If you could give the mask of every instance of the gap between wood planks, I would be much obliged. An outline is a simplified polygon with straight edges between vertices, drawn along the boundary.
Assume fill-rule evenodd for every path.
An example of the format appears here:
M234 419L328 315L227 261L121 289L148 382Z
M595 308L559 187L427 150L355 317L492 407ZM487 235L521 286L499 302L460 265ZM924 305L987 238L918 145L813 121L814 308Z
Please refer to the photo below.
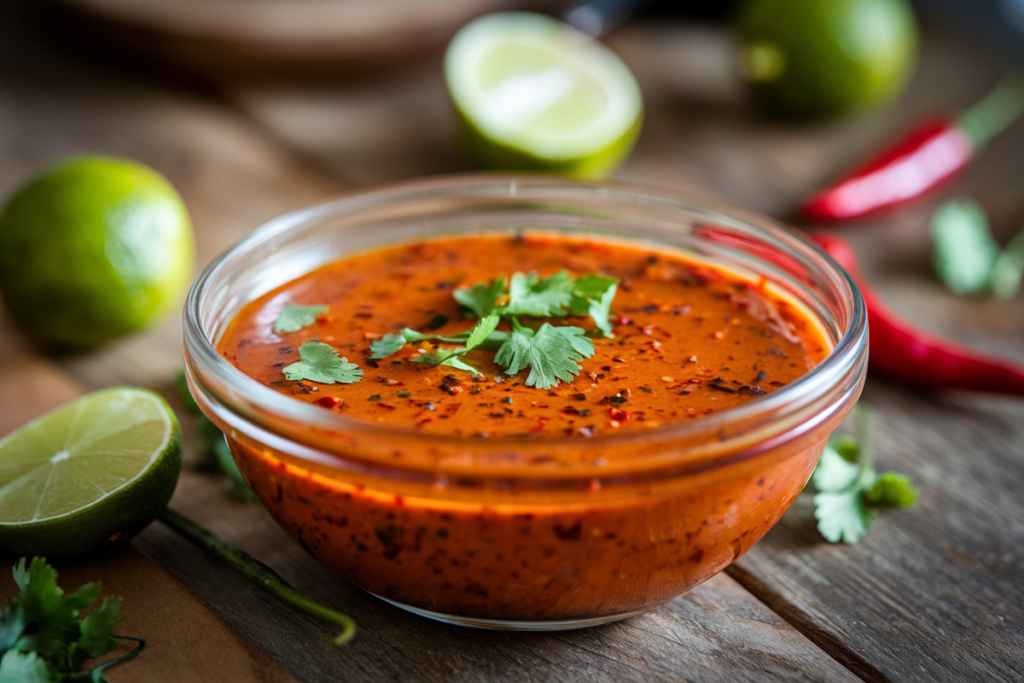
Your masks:
M735 563L726 568L725 572L748 592L763 603L776 614L803 635L827 655L857 676L870 683L895 683L855 651L846 645L834 634L814 623L812 619L794 603L788 601L779 593L771 590L755 576Z

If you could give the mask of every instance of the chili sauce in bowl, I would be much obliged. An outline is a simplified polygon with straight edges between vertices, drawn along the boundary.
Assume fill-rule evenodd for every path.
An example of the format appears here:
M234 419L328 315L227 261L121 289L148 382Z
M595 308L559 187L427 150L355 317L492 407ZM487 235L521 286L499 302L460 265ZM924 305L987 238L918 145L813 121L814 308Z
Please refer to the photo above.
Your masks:
M190 296L186 344L188 375L204 410L224 429L239 468L268 512L302 547L345 579L401 607L451 622L498 628L570 628L620 619L670 599L716 574L749 549L782 515L807 481L829 434L852 406L862 386L866 343L857 294L827 260L783 230L681 201L670 230L651 223L650 197L635 188L621 189L613 212L595 194L614 188L540 180L480 178L437 181L325 206L269 226L211 266ZM538 204L523 185L540 195L563 192L561 205ZM424 186L443 201L424 203Z

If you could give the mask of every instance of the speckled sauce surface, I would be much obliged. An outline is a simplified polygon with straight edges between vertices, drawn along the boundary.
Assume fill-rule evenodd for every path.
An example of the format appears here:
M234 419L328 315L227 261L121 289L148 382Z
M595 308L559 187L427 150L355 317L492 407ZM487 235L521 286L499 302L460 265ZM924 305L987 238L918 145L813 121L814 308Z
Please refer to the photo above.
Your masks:
M242 310L220 339L219 352L250 376L284 394L353 417L451 437L462 450L493 444L499 436L528 437L518 443L545 451L545 463L523 458L524 468L570 468L594 451L618 467L616 476L588 475L541 483L526 471L492 480L485 476L404 476L403 464L437 447L411 438L384 439L387 463L367 470L347 466L362 446L358 438L337 443L332 461L312 460L237 432L228 440L245 478L279 524L309 552L343 577L373 593L411 607L461 619L544 624L556 621L611 619L666 601L712 576L748 550L781 516L809 478L827 435L852 406L834 406L813 427L765 448L721 455L721 463L653 476L630 476L632 452L608 447L601 435L632 434L644 439L648 453L688 448L654 427L701 418L779 389L809 370L829 352L819 325L760 283L743 281L703 263L633 245L529 235L521 237L449 238L385 248L327 266L265 295ZM369 360L371 341L406 327L448 335L474 326L451 296L454 289L521 271L548 275L566 268L575 276L596 272L620 279L613 307L614 339L593 336L595 351L574 381L549 390L526 387L522 375L508 378L493 361L494 351L472 352L466 359L486 373L482 379L460 370L408 362L427 344L411 345L384 361ZM298 360L298 346L314 339L331 345L366 372L357 384L329 385L285 380L281 368ZM329 311L301 331L279 335L272 331L274 321L287 301L302 305L327 304ZM552 322L593 329L590 319L567 318Z
M695 418L724 410L782 387L806 372L828 352L827 345L799 312L755 283L742 281L702 264L638 247L528 233L521 239L501 236L443 239L382 249L326 266L269 293L243 308L219 341L220 353L246 374L280 392L361 419L411 426L426 432L483 437L509 435L589 437L612 429L643 429ZM383 361L369 359L371 341L407 327L444 336L467 330L475 325L452 296L454 289L522 272L548 276L564 269L577 276L595 273L620 279L613 305L614 339L594 336L595 354L581 362L582 370L574 381L545 391L525 386L526 371L512 378L493 362L494 351L472 351L465 360L484 371L484 378L447 367L432 367L409 362L422 349L433 350L431 342L410 345ZM310 339L327 343L364 370L364 378L356 384L319 385L308 381L287 381L281 369L299 359L298 347ZM286 302L331 307L311 326L288 334L274 334L273 323ZM585 317L549 320L593 330L594 323Z

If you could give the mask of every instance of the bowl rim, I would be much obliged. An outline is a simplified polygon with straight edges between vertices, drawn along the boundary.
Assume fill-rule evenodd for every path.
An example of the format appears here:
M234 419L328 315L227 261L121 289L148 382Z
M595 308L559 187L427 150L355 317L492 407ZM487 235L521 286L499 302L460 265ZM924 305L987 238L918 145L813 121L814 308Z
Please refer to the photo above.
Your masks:
M211 375L252 405L244 419L252 423L252 415L296 423L333 433L411 438L434 445L450 444L470 445L475 449L580 446L581 440L574 436L548 436L526 439L516 436L496 436L483 439L467 435L425 433L412 427L355 418L286 396L246 375L218 353L214 343L202 328L202 305L212 282L232 264L265 241L332 216L350 214L387 203L437 197L498 197L502 188L509 199L521 198L524 189L537 188L545 191L594 192L602 196L632 201L639 207L647 204L700 209L761 230L818 264L820 272L847 302L851 318L830 353L816 366L782 388L731 408L690 421L669 422L654 428L599 433L585 440L589 446L623 444L638 440L663 439L691 439L702 434L714 434L732 424L782 410L802 396L825 394L840 383L867 353L867 314L865 302L852 277L820 247L800 233L766 216L711 197L651 185L620 181L578 181L540 174L456 174L406 181L351 192L320 204L292 211L271 219L213 259L198 276L189 291L184 310L185 372L193 393L200 392L202 406L213 388L195 374ZM213 404L228 405L228 410L237 415L239 411L222 391L214 391ZM285 437L294 440L294 432Z

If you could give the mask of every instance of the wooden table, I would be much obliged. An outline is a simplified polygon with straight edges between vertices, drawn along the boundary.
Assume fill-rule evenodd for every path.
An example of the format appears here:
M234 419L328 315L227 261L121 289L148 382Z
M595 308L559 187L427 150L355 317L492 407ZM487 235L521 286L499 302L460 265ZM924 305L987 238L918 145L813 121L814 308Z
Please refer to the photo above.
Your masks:
M1024 681L1024 400L948 394L921 394L871 380L863 398L877 415L873 437L880 468L909 472L923 493L917 507L886 513L857 547L827 545L818 537L805 495L767 537L725 573L646 615L607 627L555 634L482 632L440 625L392 608L330 574L285 537L261 508L229 501L218 479L185 471L172 503L274 567L298 589L357 618L361 631L352 645L333 651L326 642L330 629L278 604L157 522L119 552L60 568L68 587L96 578L125 599L123 632L147 637L150 650L109 674L111 681L774 681ZM0 193L6 193L31 170L73 152L94 151L134 157L160 170L180 189L194 216L201 265L266 219L368 184L472 168L450 141L451 123L435 59L383 77L321 85L189 87L158 80L123 57L85 54L30 22L23 2L0 4ZM907 95L894 107L837 123L791 128L762 121L745 106L729 65L731 45L724 29L661 21L629 24L608 40L637 73L646 96L647 118L639 147L618 177L703 193L782 217L800 196L931 110L966 107L992 86L1001 65L943 27L926 23L919 69ZM904 212L846 232L862 257L866 274L896 311L959 340L1024 361L1024 304L951 297L928 274L926 221L938 198ZM181 409L172 375L182 362L179 319L86 354L55 357L36 353L0 316L0 434L83 391L119 383L151 387ZM1018 123L987 150L981 161L948 192L976 197L986 207L1002 240L1024 225L1024 124Z

